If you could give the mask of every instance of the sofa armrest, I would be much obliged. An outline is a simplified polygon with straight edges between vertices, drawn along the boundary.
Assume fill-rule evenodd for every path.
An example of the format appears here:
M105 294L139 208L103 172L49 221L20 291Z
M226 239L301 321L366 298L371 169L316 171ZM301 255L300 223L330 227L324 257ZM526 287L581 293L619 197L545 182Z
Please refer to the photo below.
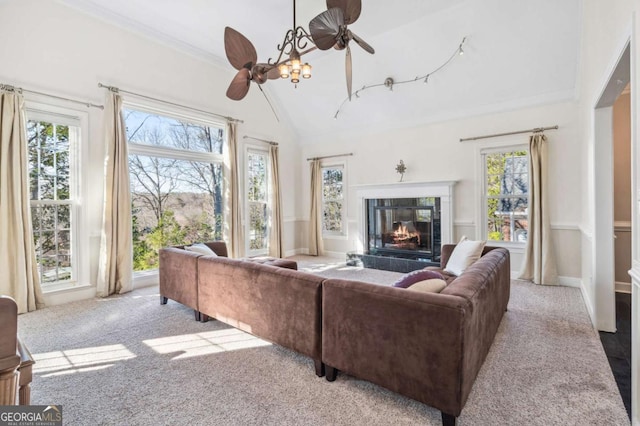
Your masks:
M453 251L457 244L444 244L441 248L441 268L444 269ZM499 247L491 246L487 246L485 245L483 249L482 256L483 256L490 251Z
M440 258L441 265L440 265L442 269L444 269L456 245L457 244L443 244L441 248L441 260Z
M159 287L161 296L175 301L194 309L198 312L197 297L197 286L198 268L197 261L201 254L173 247L159 249Z
M205 243L209 248L215 252L217 256L226 257L228 257L228 252L226 242L222 241L213 241L211 242L207 242Z
M17 323L18 311L16 302L11 297L5 296L0 296L0 323L2 326L0 329L0 358L12 357L16 355L17 345Z
M466 299L456 296L416 292L404 289L346 280L330 279L323 282L323 320L322 360L327 366L332 367L422 402L455 416L459 415L463 404L461 392L461 376L464 346L464 321L470 304Z

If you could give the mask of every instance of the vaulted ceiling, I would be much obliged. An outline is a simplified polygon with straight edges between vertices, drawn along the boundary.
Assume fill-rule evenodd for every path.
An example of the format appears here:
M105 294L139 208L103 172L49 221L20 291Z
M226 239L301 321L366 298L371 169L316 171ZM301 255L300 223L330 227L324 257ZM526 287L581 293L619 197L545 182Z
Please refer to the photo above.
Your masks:
M464 55L455 57L446 67L431 76L426 84L421 80L393 86L392 91L383 86L364 90L350 102L343 102L347 96L344 72L345 51L316 51L302 57L313 65L313 78L301 81L296 88L289 81L277 80L267 82L264 87L282 121L292 126L302 142L321 141L338 132L361 132L414 126L426 123L571 99L576 95L581 23L581 0L396 0L362 0L362 15L349 28L375 48L375 55L370 55L352 43L354 91L362 87L382 83L389 76L398 83L431 73L447 60L466 36ZM215 63L228 70L229 82L235 73L224 54L224 26L230 26L242 33L255 45L260 62L277 57L277 46L293 23L293 4L291 0L108 0L60 0L68 5L128 29L133 30ZM297 24L308 28L308 21L326 9L325 0L301 0L297 6ZM252 87L250 96L259 96L258 88ZM265 100L264 113L273 115ZM211 96L224 96L223 92Z

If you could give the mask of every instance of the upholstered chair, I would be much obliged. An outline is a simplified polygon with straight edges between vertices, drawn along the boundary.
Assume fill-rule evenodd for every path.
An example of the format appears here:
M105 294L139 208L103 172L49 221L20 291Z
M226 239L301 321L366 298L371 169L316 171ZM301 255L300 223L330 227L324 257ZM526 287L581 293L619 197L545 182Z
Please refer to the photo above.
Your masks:
M0 296L0 323L2 326L0 329L0 405L15 405L17 392L19 381L19 374L18 370L21 360L17 352L17 304L13 299L7 296Z

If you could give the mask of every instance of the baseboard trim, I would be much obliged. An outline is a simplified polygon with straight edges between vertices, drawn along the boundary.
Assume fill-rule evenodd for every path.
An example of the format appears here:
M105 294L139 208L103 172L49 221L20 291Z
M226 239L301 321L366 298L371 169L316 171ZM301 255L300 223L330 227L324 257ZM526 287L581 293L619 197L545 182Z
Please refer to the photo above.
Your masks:
M152 270L139 272L134 273L133 278L133 290L141 288L148 287L155 285L159 285L159 269Z
M286 252L284 253L285 257L288 257L298 255L308 255L309 253L307 248L298 248L296 249L284 251Z
M95 286L83 286L76 288L71 288L61 291L59 291L44 293L44 298L45 306L53 306L65 304L71 302L72 302L95 298L97 293Z
M593 305L586 289L584 281L582 281L580 287L581 293L589 316L593 327L597 330L596 320L594 311L593 309Z
M324 256L341 259L346 260L346 253L344 252L328 251L324 251L323 254Z
M615 281L615 291L621 293L631 294L631 283Z
M558 276L558 285L563 286L576 288L580 288L582 284L582 280L580 278L563 276ZM519 271L511 271L511 279L519 279L518 277L520 273Z
M558 281L559 285L569 287L577 288L581 288L582 284L582 280L580 278L563 276L559 276Z

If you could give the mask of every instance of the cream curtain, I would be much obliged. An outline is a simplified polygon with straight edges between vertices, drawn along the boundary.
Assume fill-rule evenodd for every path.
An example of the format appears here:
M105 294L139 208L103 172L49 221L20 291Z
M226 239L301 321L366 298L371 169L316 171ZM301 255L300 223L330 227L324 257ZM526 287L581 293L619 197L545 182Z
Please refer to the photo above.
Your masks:
M282 211L282 205L280 193L279 166L279 150L277 145L271 145L269 149L269 156L271 184L271 225L269 237L269 255L280 258L284 257L284 253L282 231L283 224Z
M230 252L234 258L241 258L244 254L244 242L242 224L241 197L239 174L239 163L238 152L239 150L237 136L237 122L231 121L227 125L228 139L228 158L230 182L229 181L230 193L229 199L230 203Z
M322 212L320 211L321 207L322 191L322 177L321 160L314 160L310 163L311 171L311 190L310 209L309 232L309 255L317 256L323 254L322 225Z
M20 314L44 307L43 297L38 275L33 238L30 211L26 125L24 113L24 101L21 94L10 92L0 92L0 254L0 295L8 295L15 299Z
M556 285L558 281L556 264L551 236L547 199L548 186L547 175L547 139L544 134L536 133L530 137L529 146L530 157L529 170L529 196L528 239L525 254L525 260L519 278L533 281L535 284Z
M129 173L128 151L124 119L122 113L122 100L119 94L109 90L105 104L104 125L106 153L102 235L99 259L97 293L101 298L117 293L124 293L133 290L132 276L133 272L132 228L131 205Z

